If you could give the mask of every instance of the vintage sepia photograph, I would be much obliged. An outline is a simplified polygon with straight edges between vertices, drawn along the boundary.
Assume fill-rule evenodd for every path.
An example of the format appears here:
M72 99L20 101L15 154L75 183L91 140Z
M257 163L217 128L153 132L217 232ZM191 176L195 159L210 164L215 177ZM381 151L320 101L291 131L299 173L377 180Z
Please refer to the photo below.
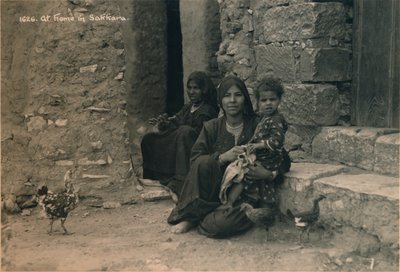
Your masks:
M400 141L399 116L400 70L400 0L1 0L1 271L399 271L399 157Z

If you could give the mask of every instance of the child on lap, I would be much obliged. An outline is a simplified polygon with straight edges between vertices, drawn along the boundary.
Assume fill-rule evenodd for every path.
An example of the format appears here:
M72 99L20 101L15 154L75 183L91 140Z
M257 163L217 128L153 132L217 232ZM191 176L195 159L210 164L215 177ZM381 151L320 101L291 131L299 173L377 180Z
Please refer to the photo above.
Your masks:
M283 147L285 136L288 126L287 122L281 114L279 114L278 109L283 93L283 88L279 80L269 78L262 80L255 91L260 117L262 118L258 125L252 138L246 146L246 154L240 155L238 159L230 164L226 170L222 182L220 193L220 199L224 207L233 205L244 190L248 196L261 200L261 203L265 203L269 204L275 202L275 192L272 184L263 182L260 186L255 186L246 180L245 175L248 166L254 163L259 163L266 169L272 172L274 179L278 173L278 170L283 160Z

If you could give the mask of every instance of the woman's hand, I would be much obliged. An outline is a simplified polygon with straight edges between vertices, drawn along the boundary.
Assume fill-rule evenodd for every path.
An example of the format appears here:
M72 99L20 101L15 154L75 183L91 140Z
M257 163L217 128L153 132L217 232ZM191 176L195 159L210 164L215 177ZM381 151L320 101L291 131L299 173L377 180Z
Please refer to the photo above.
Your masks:
M264 143L251 143L247 145L247 151L249 154L253 153L258 149L260 149L265 148Z
M158 123L158 119L156 118L150 118L148 121L149 124L154 126L155 125Z
M234 147L219 156L219 160L221 163L230 162L231 162L237 159L238 155L239 155L245 152L246 148L245 146L234 146Z
M273 173L270 171L266 169L261 165L258 163L256 163L256 164L248 166L249 171L246 174L246 178L253 181L262 180L271 181L273 178Z
M154 125L154 126L159 124L160 123L167 122L169 119L167 114L165 113L160 115L159 116L154 118L150 118L148 121L149 124Z

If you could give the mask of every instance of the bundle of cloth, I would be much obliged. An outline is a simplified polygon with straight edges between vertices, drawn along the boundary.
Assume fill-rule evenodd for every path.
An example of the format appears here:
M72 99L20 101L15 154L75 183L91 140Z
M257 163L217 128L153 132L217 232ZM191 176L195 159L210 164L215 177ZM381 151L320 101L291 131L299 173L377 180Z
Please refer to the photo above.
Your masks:
M249 171L248 166L253 165L256 159L256 154L249 154L246 152L243 153L238 155L237 159L229 164L226 169L222 180L220 192L219 197L222 204L226 204L228 199L227 198L227 190L235 183L245 182L245 174Z

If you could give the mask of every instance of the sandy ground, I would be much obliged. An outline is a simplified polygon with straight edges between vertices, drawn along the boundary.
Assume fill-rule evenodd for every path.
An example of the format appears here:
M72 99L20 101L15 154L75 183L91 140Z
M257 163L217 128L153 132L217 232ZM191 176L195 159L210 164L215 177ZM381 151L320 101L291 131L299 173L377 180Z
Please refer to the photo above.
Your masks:
M47 233L49 221L44 217L38 208L32 209L31 215L16 215L8 217L8 223L12 230L12 237L7 242L7 250L3 257L2 270L25 271L108 271L116 270L134 271L148 271L231 270L296 271L372 271L398 271L398 266L377 259L363 258L349 252L347 246L350 240L358 237L341 237L326 230L320 229L310 233L310 242L299 244L297 230L285 221L279 221L271 228L267 242L265 229L254 228L246 233L227 239L211 239L201 235L195 229L185 234L174 234L170 232L170 226L165 222L174 204L170 199L153 202L139 201L135 204L126 205L113 209L96 208L88 205L88 201L83 201L70 215L65 225L72 235L63 235L58 220L54 225L55 232L50 237Z

